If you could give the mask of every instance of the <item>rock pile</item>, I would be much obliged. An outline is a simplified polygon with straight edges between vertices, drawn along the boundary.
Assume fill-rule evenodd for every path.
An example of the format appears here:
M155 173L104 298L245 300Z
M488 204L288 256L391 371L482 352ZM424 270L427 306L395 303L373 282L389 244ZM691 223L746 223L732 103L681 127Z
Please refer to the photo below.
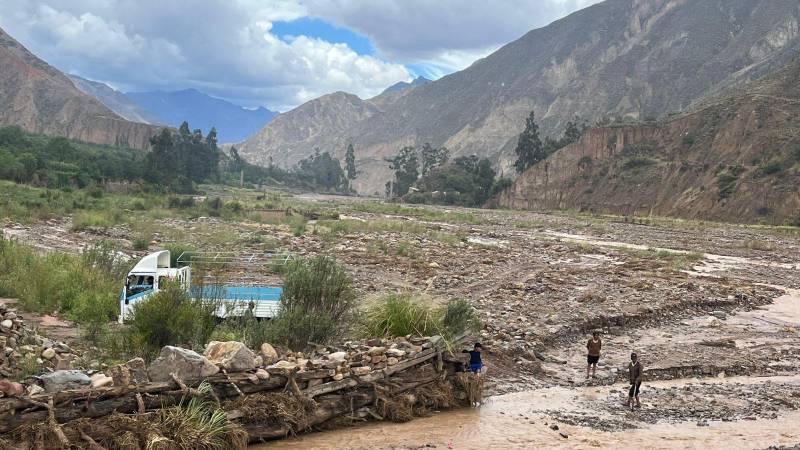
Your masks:
M222 342L212 341L207 345L203 354L187 349L171 346L164 347L159 355L148 367L142 359L138 358L110 368L104 372L73 370L68 367L52 367L47 365L47 361L61 357L57 345L44 341L42 350L28 344L36 352L49 354L51 358L39 357L36 363L41 365L38 376L26 378L27 387L12 382L0 383L0 392L8 396L31 395L45 392L50 393L68 390L141 385L153 382L171 382L176 378L185 382L192 382L205 379L222 371L226 373L242 373L247 377L263 380L269 379L272 374L296 373L301 385L307 388L331 381L338 381L351 376L363 376L385 369L397 368L403 362L443 346L442 337L436 336L431 338L403 337L387 340L376 339L364 341L345 342L341 348L328 349L320 348L308 353L285 351L278 351L269 343L262 344L257 354L242 343L234 341Z
M0 368L0 378L16 379L25 376L45 372L70 369L72 362L78 357L69 346L61 342L56 342L39 335L33 330L25 326L23 321L16 312L5 305L0 305Z

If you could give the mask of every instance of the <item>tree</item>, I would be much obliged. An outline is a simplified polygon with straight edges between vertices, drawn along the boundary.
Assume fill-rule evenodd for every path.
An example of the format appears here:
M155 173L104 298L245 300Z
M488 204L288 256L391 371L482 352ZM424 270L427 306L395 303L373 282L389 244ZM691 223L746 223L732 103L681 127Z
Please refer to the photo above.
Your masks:
M332 158L328 152L320 153L319 149L316 149L314 154L300 161L295 169L295 173L300 179L313 186L320 187L329 190L337 190L346 186L345 180L346 180L345 174L340 165L339 160Z
M535 114L532 110L526 121L525 130L519 135L517 147L515 149L517 159L514 165L518 173L523 172L540 161L546 158L545 150L539 135L539 128L535 121Z
M410 188L417 180L419 176L419 166L416 151L414 147L407 146L401 149L400 153L393 158L386 159L390 164L390 169L394 171L396 179L393 188L393 195L400 196L407 194Z
M420 154L422 162L421 173L423 177L433 168L441 166L446 163L449 158L449 151L446 147L435 148L426 142L421 149Z
M351 180L355 179L357 173L355 163L354 147L353 147L352 143L348 145L345 156L345 167L347 179Z

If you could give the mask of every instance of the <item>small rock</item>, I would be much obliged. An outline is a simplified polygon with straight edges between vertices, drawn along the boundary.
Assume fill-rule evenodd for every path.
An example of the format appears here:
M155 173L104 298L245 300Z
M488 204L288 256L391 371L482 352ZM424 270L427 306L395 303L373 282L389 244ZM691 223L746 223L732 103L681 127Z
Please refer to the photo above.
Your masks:
M13 327L13 321L9 319L7 319L0 322L0 327L4 329L9 330Z
M135 384L141 384L149 382L149 377L147 372L147 368L146 364L142 358L133 358L125 363L125 367L127 367L130 373L131 377L131 381Z
M355 375L360 376L366 375L372 372L372 369L369 367L364 366L360 367L357 367L351 368L351 372Z
M54 349L50 348L45 348L41 353L42 358L49 360L53 359L56 355L56 353Z
M77 370L60 370L41 376L45 391L49 393L73 389L81 389L90 386L92 380L84 373Z
M339 373L337 373L331 378L335 381L339 381L343 379L343 374Z
M44 388L36 384L32 384L27 387L27 395L31 396L40 394L45 392Z
M7 396L21 396L26 392L22 384L8 380L2 379L0 382L0 391Z
M269 368L274 369L295 370L298 366L297 364L289 361L282 360L268 367Z
M266 380L270 378L270 373L265 370L260 368L258 369L257 369L255 373L256 377L260 380Z
M91 382L91 388L98 388L102 387L111 386L114 382L113 378L109 377L102 373L92 375L90 378Z
M399 361L397 358L393 357L388 357L386 363L389 366L393 366L397 364Z
M568 434L562 431L562 432L559 433L562 438L567 439L569 437Z
M554 424L550 426L550 430L551 429L555 431L559 430L559 426L556 424Z
M112 379L114 386L127 386L131 384L132 380L130 369L124 365L118 365L110 369L109 373Z
M379 356L384 354L387 348L383 347L372 347L367 351L367 355L372 356Z

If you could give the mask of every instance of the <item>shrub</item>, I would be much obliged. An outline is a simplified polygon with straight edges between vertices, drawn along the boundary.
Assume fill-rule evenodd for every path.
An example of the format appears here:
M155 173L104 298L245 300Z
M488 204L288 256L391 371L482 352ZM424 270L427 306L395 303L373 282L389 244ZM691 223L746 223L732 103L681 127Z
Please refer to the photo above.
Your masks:
M112 299L116 297L120 281L116 274L110 271L103 265L97 251L90 248L87 255L83 257L58 252L40 253L31 247L0 238L0 295L19 299L21 307L26 310L51 313L57 311L69 313L82 295L102 296Z
M93 292L85 292L78 296L72 308L70 318L80 324L85 337L91 344L97 346L102 338L107 334L109 321L112 321L116 317L118 305L117 300L114 296L100 294Z
M719 193L719 198L722 199L729 197L735 190L739 176L745 169L740 165L736 165L734 166L729 166L718 173L717 177L717 181Z
M365 312L362 325L362 335L366 337L384 337L389 338L408 335L425 336L440 334L442 327L429 298L415 297L409 293L392 293L380 298Z
M113 224L105 214L99 212L89 211L76 214L73 218L71 229L72 232L82 231L90 227L99 227L104 228L112 226Z
M638 168L646 167L657 163L657 161L651 158L645 157L631 157L626 159L625 159L622 165L622 170L630 170Z
M467 300L463 299L456 299L448 302L443 309L442 318L442 324L446 334L449 337L453 337L467 331L478 332L482 327L481 321L477 316L475 310Z
M452 300L443 306L436 307L432 299L407 293L392 293L380 298L365 312L362 322L361 334L366 337L384 337L388 338L411 335L422 336L441 335L448 341L462 333L469 331L475 332L481 328L481 323L472 307L467 300L460 299Z
M691 147L695 142L695 137L691 135L687 135L683 137L682 141L683 145L687 147Z
M203 382L198 386L197 390L200 396L194 396L187 402L183 398L178 405L162 409L154 414L148 427L149 431L158 430L163 437L164 441L169 443L169 448L181 449L224 450L233 450L244 449L247 445L247 433L240 427L230 421L225 412L218 404L207 400L213 394L213 389L210 384ZM149 435L148 448L158 440Z
M133 238L132 245L133 249L139 251L147 250L149 248L150 240L148 236L143 235L139 235Z
M198 349L204 346L213 332L215 324L215 312L218 305L215 301L190 298L178 283L169 283L157 293L134 304L129 322L128 337L134 349L148 361L167 345L180 345Z
M783 171L785 167L784 162L778 159L774 159L764 163L759 166L759 170L763 176L776 174Z
M320 256L310 260L293 260L283 268L284 285L280 301L281 307L279 313L272 321L268 331L273 342L285 345L296 350L306 348L309 342L326 343L339 336L346 330L349 320L354 313L356 296L351 280L344 270L333 258Z

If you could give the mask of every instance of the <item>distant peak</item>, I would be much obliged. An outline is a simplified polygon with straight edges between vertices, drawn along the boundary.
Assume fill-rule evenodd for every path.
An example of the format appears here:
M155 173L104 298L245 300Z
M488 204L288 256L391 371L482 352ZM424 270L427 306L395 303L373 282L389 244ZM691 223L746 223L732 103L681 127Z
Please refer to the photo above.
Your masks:
M410 82L402 81L394 84L389 87L382 92L384 93L402 91L407 89L416 87L424 85L432 81L428 79L423 76L418 76Z

